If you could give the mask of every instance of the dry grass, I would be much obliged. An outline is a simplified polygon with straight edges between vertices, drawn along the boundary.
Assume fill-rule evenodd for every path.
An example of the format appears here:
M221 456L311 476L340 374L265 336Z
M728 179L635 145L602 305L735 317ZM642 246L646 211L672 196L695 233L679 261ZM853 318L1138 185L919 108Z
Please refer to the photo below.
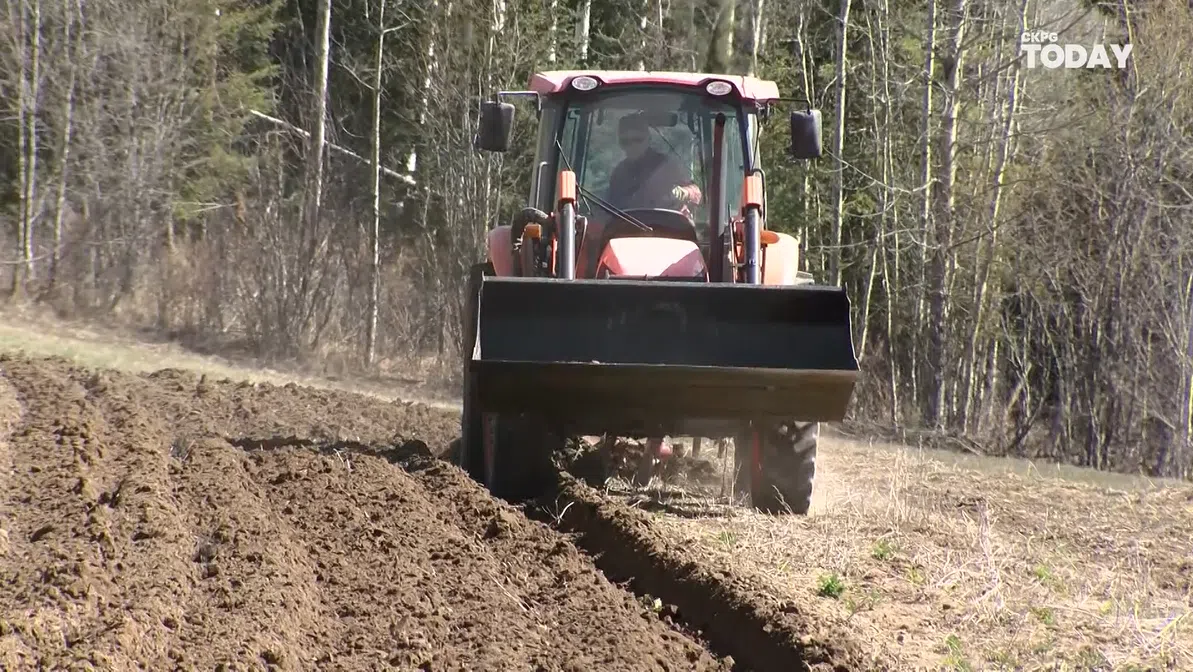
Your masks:
M670 492L656 524L707 561L758 582L778 599L798 601L832 619L843 618L879 642L898 645L920 669L1193 669L1193 485L1121 480L1129 489L1076 480L1017 473L1004 461L960 461L924 451L825 438L821 454L818 486L810 516L775 518L728 506L725 502ZM705 515L696 514L702 500Z
M54 356L66 358L88 367L109 368L132 372L148 372L166 368L189 370L219 379L225 378L277 384L294 383L312 387L361 393L387 400L417 401L444 408L459 408L451 393L426 384L436 366L432 363L408 366L403 371L368 378L347 373L336 367L320 374L295 366L281 370L267 367L244 357L201 355L187 350L175 343L149 340L143 336L115 326L104 326L60 319L46 312L22 307L6 306L0 309L0 352L22 352L31 356Z

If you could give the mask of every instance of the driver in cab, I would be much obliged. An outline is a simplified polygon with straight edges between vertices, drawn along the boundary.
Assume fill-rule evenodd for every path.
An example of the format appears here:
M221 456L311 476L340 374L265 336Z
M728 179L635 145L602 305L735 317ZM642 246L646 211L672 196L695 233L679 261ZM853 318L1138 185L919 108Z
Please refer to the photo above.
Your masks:
M687 205L699 206L702 196L701 191L689 172L675 157L658 151L650 146L650 130L647 118L643 113L633 113L620 118L618 126L618 142L626 156L611 172L604 200L619 210L644 209L674 209L691 218ZM577 272L579 277L593 277L600 252L598 245L604 227L599 219L590 221L581 243Z
M639 208L658 209L680 209L685 212L687 205L700 205L701 192L689 173L676 158L658 151L650 146L649 126L646 116L640 113L623 116L619 121L618 130L619 144L626 157L615 167L610 176L605 200L617 208L624 210Z

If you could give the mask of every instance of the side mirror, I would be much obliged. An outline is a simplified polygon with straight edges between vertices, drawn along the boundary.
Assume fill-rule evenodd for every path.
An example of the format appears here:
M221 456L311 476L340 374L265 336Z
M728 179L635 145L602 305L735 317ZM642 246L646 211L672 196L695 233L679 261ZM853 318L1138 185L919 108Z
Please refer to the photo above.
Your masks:
M821 110L811 110L809 111L793 111L790 116L790 154L797 159L813 159L822 157L822 133Z
M481 111L478 132L474 143L474 147L483 151L504 152L508 150L511 144L514 113L515 109L513 104L494 101L484 101L481 105Z

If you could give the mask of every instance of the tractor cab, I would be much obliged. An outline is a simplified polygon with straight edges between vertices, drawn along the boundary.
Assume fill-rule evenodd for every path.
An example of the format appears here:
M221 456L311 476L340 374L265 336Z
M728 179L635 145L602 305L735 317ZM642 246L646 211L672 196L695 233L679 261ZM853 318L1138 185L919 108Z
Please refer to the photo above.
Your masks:
M752 78L680 73L611 72L594 73L548 72L533 76L530 91L501 92L500 97L534 97L538 119L533 178L529 185L528 203L541 212L553 212L560 197L558 175L567 170L574 177L577 244L576 278L622 276L679 278L691 275L716 281L728 280L727 228L736 222L740 228L748 176L756 179L756 195L765 201L764 179L758 146L761 121L771 114L773 106L783 101L774 82ZM484 103L477 147L489 151L506 151L511 140L514 106L499 100ZM807 160L821 155L820 113L815 110L799 110L791 113L791 155ZM489 241L504 250L506 230L497 227ZM697 270L690 248L666 240L689 241L697 246L700 264ZM654 242L614 243L629 238L653 238ZM611 245L625 253L603 259ZM521 233L521 226L515 222L512 233ZM516 251L517 239L507 246Z

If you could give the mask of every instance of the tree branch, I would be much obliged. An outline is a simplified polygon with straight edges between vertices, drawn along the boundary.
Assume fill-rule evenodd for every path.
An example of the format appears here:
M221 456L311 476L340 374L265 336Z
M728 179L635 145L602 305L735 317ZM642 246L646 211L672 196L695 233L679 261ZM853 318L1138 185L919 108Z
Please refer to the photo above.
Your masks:
M267 115L256 110L250 109L250 113L255 116L306 138L311 137L309 132L281 119ZM381 167L381 172L387 176L398 180L409 186L416 186L416 180L412 177L395 171L386 167ZM358 160L367 164L371 163L369 160L350 150L332 143L327 143L327 147L341 154Z

